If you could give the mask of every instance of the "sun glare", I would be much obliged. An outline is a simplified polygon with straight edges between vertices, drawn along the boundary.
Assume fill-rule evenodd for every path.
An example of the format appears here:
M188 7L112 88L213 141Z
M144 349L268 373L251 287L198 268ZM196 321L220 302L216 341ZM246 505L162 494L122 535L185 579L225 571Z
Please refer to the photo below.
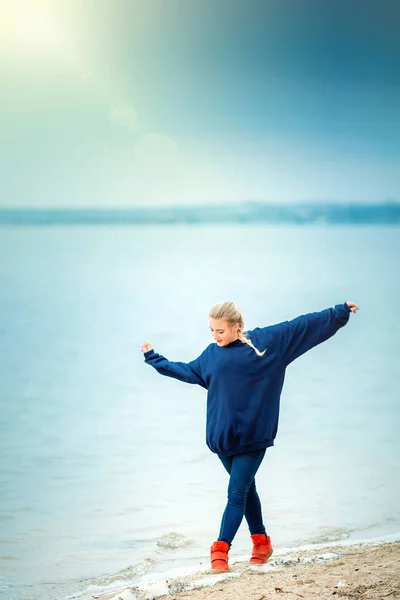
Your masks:
M25 43L31 45L39 45L52 46L56 45L59 39L59 36L54 25L51 20L41 15L32 15L28 17L26 16L20 18L16 24L16 34L17 38L21 43Z
M57 4L34 0L12 0L8 2L0 0L0 46L13 56L18 58L21 62L29 64L31 59L40 60L45 64L49 61L55 61L74 73L83 80L89 80L88 69L83 63L76 46L76 41L70 19L66 18L65 11L57 10Z
M115 83L102 73L101 64L97 62L96 54L91 47L91 29L96 25L91 22L85 32L85 14L82 7L81 13L69 0L0 0L0 51L6 59L10 59L10 67L18 79L18 69L21 65L29 68L32 74L48 73L47 69L57 68L59 72L67 72L73 76L80 85L84 84L85 90L105 100L105 117L109 110L108 117L111 124L122 127L131 128L137 125L138 115L132 104L121 100L124 94L120 92ZM154 145L149 149L148 144L138 152L146 155L155 153ZM155 146L163 145L162 152L171 154L171 148L165 149L166 143L164 139ZM159 154L161 149L157 148Z
M62 42L62 34L59 25L53 17L44 11L44 7L30 2L15 1L1 4L0 8L3 27L8 41L19 46L27 46L31 49L37 47L52 47Z

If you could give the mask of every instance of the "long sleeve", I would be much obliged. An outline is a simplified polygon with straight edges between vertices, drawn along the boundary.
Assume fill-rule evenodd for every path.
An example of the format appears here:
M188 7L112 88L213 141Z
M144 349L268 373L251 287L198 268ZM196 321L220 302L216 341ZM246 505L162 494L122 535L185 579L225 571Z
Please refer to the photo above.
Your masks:
M177 379L186 383L197 384L206 389L208 389L205 382L202 377L200 359L200 357L188 363L180 362L173 362L152 350L148 352L144 353L145 362L155 368L160 374Z
M342 327L347 323L349 319L350 309L346 302L325 310L300 316L291 321L287 321L280 324L282 345L281 350L282 354L287 365L312 348L330 338Z

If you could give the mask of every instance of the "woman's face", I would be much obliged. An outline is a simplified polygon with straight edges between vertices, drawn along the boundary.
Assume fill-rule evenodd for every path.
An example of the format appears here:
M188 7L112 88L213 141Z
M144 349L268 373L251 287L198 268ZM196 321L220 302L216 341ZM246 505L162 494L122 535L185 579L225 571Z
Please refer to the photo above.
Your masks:
M239 323L231 327L224 319L217 319L209 318L209 327L213 338L216 342L218 346L224 346L238 339L238 335Z

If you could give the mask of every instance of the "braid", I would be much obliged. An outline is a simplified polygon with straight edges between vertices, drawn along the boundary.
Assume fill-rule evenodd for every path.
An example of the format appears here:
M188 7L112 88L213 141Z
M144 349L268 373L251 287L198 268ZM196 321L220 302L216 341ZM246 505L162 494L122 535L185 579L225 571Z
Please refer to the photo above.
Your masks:
M240 341L247 344L255 351L257 355L261 357L265 355L266 350L262 351L262 352L255 347L251 341L244 332L240 329L238 331L238 337Z

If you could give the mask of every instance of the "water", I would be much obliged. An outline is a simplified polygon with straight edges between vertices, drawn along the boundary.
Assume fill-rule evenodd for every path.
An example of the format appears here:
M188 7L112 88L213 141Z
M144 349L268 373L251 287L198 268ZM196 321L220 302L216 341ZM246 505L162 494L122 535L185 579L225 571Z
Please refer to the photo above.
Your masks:
M191 360L210 342L207 317L209 306L222 299L234 299L243 310L247 328L270 324L349 300L359 303L360 312L331 339L294 362L288 369L282 398L280 427L275 447L268 450L257 477L266 523L276 548L327 540L358 539L400 532L399 488L400 412L398 373L400 330L398 315L400 237L398 227L238 226L100 227L0 228L0 415L0 596L8 600L55 600L71 595L84 597L117 582L138 582L141 577L186 564L206 564L209 544L216 538L225 501L227 477L219 461L205 446L205 390L160 376L143 362L139 346L148 339L158 351L173 360ZM247 552L250 546L244 523L234 543L234 552Z

